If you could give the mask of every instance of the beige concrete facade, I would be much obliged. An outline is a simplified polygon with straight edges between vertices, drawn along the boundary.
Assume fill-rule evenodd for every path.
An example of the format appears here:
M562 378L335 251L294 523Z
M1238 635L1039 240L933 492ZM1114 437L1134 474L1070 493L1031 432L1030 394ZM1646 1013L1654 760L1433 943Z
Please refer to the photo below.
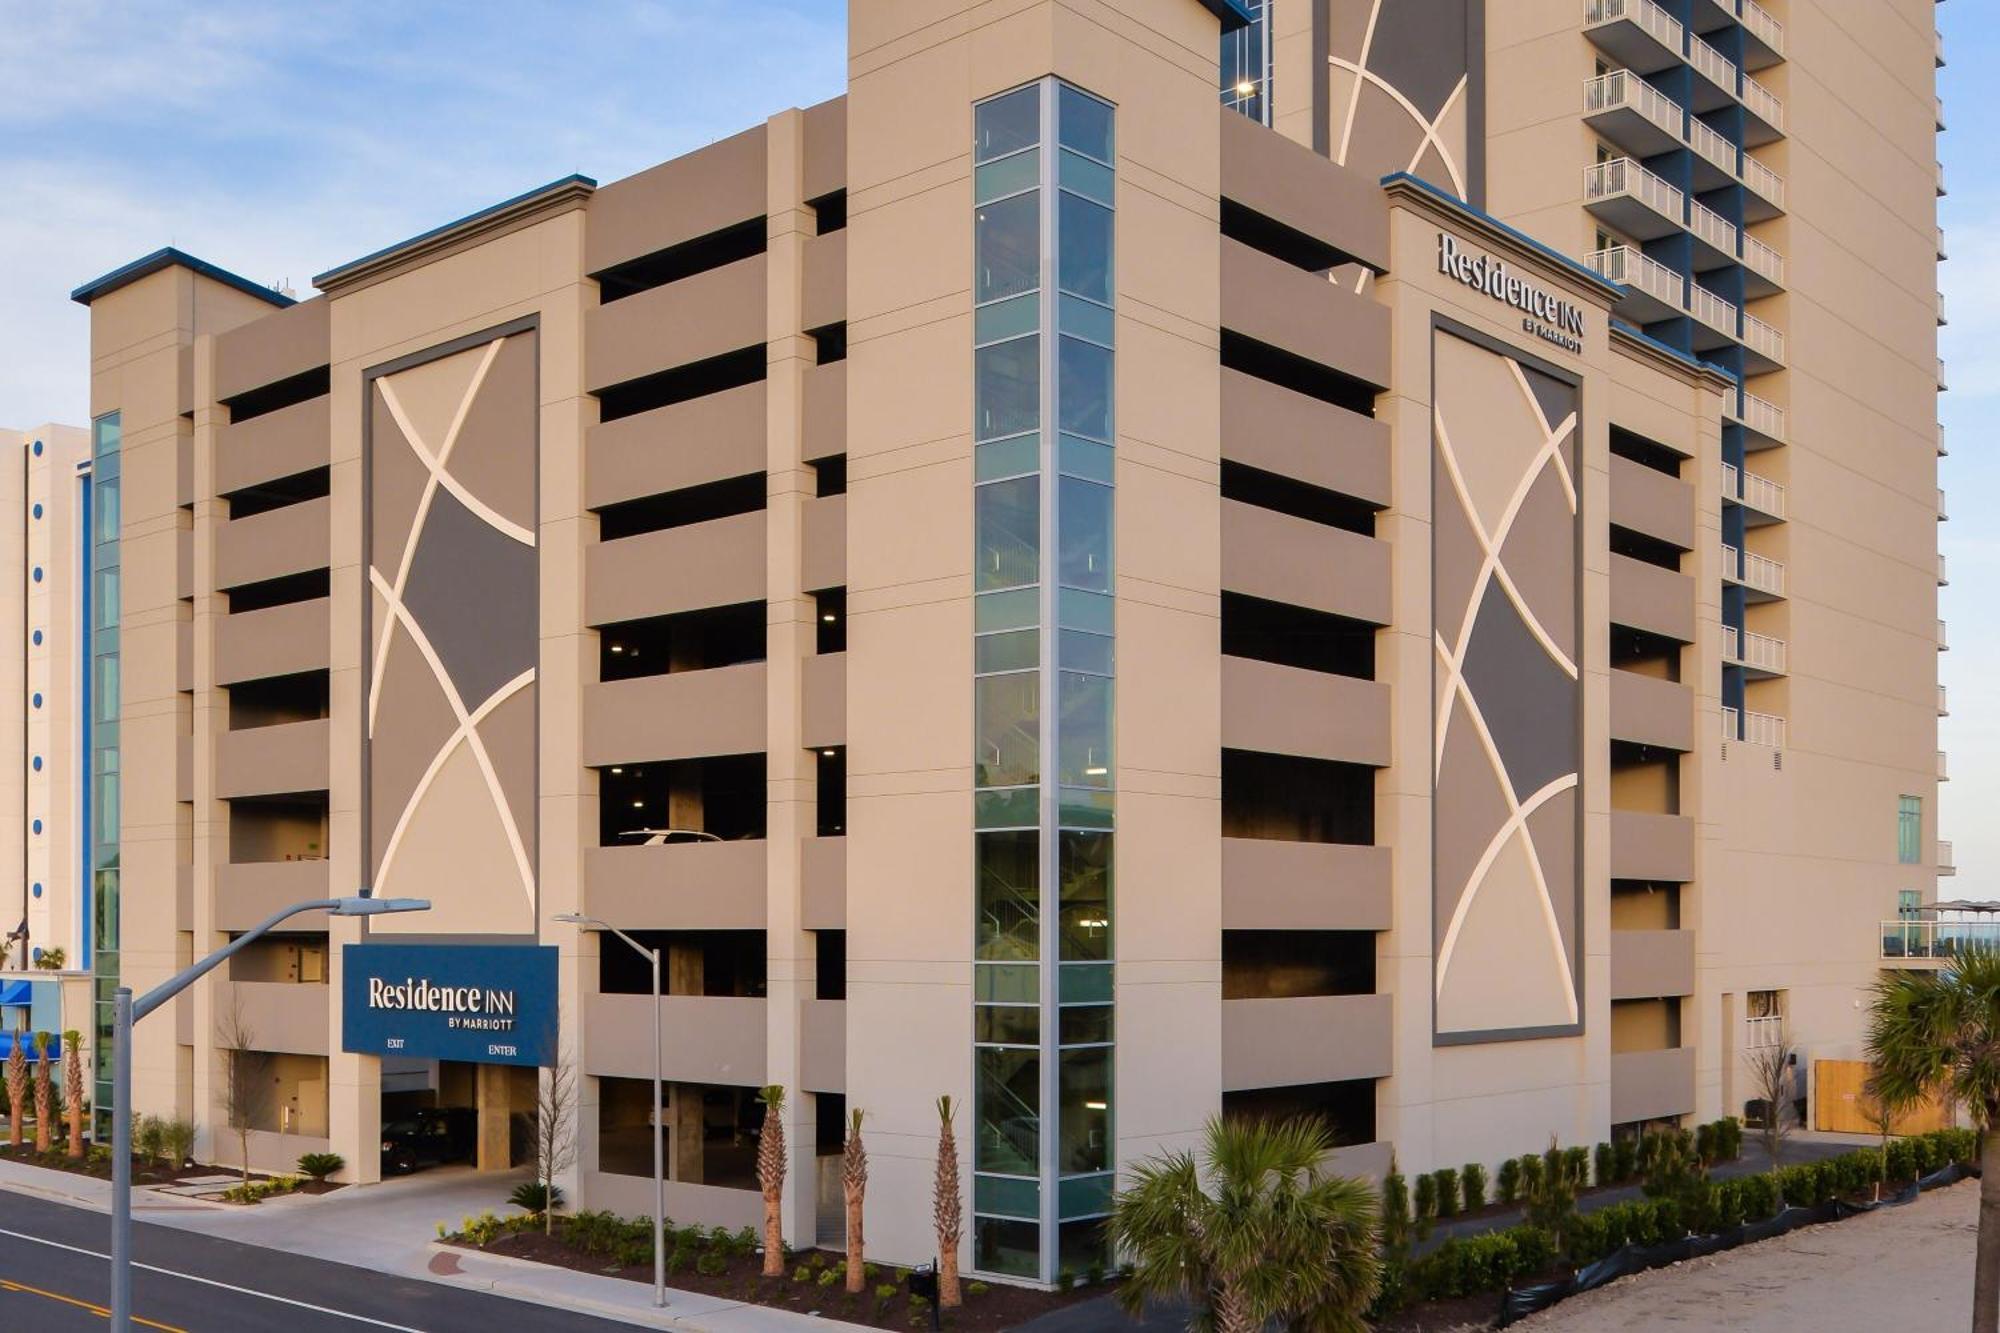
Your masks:
M181 255L91 284L94 412L123 420L123 978L139 986L290 901L374 889L431 898L433 911L370 924L304 917L136 1036L140 1107L192 1114L226 1157L218 1095L231 1046L264 1053L283 1096L255 1127L261 1165L328 1143L370 1181L384 1123L430 1104L481 1108L481 1165L498 1165L526 1087L491 1067L343 1049L344 945L556 945L559 1056L579 1073L573 1202L635 1214L650 1203L651 1134L664 1134L677 1222L751 1223L757 1089L786 1088L792 1243L836 1239L841 1116L867 1112L871 1251L896 1262L928 1258L938 1098L952 1098L968 1203L966 1266L1044 1282L1080 1261L1114 1173L1195 1139L1211 1115L1322 1114L1353 1171L1480 1162L1742 1106L1740 1056L1776 1003L1804 1060L1854 1054L1860 997L1901 888L1934 897L1933 328L1903 297L1931 299L1930 206L1895 162L1930 158L1911 116L1884 116L1874 148L1815 98L1872 47L1910 55L1890 97L1929 101L1928 51L1899 40L1920 5L1884 7L1875 41L1803 14L1755 76L1793 99L1782 139L1751 89L1755 160L1789 173L1784 208L1747 224L1723 278L1750 291L1726 337L1685 282L1669 317L1638 259L1594 242L1607 217L1648 223L1587 181L1599 138L1644 132L1572 100L1613 47L1646 61L1644 23L1566 0L1475 12L1430 51L1366 4L1274 0L1272 129L1216 102L1224 0L939 0L853 7L848 92L610 185L571 177L318 277L321 296L294 305ZM1029 424L1040 516L1027 530L1043 703L985 754L993 512L992 290L1009 263L1044 321ZM1116 517L1098 537L1113 753L1074 764L1053 681L1071 667L1069 483L1088 457ZM1018 746L1027 752L1040 868L996 900L978 824ZM1024 87L1050 108L1079 93L1116 127L1096 161L1048 122L996 159L974 109ZM1065 320L1091 318L1115 367L1100 440L1073 423ZM1116 220L1091 310L1073 302L1063 208L1093 198ZM568 913L627 929L661 954L665 1124L651 1129L650 979L639 956ZM1111 823L1115 891L1067 906L1073 829ZM1068 929L1110 931L1106 994L1077 1000L1057 939ZM1039 259L1004 250L1003 172L1042 210ZM995 971L996 912L1030 916L1025 972ZM1065 1081L1071 1047L1110 1043L1109 1087ZM1898 796L1922 798L1922 859L1897 863ZM1040 998L1000 1015L988 988L1031 973ZM1896 299L1855 296L1862 264L1898 283ZM1753 235L1808 285L1774 283ZM1728 43L1771 55L1767 27Z

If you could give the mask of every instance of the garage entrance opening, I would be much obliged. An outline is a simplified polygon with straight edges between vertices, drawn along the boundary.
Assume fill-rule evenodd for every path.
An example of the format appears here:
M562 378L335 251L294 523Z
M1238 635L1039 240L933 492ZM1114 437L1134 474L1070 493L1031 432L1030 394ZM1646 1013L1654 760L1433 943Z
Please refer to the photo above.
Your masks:
M462 1061L384 1057L382 1063L382 1170L385 1175L402 1174L434 1166L464 1164L482 1171L502 1171L533 1162L533 1124L539 1076L536 1068Z

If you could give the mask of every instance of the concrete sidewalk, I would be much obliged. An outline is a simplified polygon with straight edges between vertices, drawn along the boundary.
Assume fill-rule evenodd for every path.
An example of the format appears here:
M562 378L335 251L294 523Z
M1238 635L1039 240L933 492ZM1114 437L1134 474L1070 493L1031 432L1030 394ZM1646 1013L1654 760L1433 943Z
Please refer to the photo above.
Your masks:
M320 1195L279 1196L254 1206L220 1204L135 1188L133 1206L135 1219L380 1272L599 1316L640 1326L721 1333L799 1333L860 1325L669 1288L665 1310L653 1308L651 1285L438 1245L438 1224L455 1231L465 1217L490 1210L502 1216L519 1214L505 1199L526 1172L479 1174L465 1168L445 1168ZM4 1191L13 1190L99 1211L109 1211L111 1184L94 1178L0 1160L0 1219L5 1219Z

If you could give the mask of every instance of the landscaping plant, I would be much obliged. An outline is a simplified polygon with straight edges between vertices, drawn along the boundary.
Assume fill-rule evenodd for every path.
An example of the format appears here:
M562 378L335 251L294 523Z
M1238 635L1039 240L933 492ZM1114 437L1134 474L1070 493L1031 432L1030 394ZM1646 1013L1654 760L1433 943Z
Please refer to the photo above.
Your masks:
M1522 1172L1520 1160L1516 1158L1510 1158L1500 1164L1496 1174L1497 1201L1505 1205L1512 1205L1518 1201L1520 1189Z
M1426 1173L1416 1177L1414 1183L1414 1202L1418 1236L1420 1240L1428 1239L1438 1214L1437 1180L1434 1174Z
M38 1153L47 1154L52 1146L53 1092L48 1049L52 1034L38 1029L33 1035L36 1058L34 1070L34 1097L36 1117L35 1147Z
M1464 1198L1464 1207L1467 1212L1475 1212L1484 1207L1486 1203L1487 1175L1485 1167L1477 1163L1467 1163L1459 1172Z
M767 1085L758 1093L764 1112L756 1161L756 1171L763 1202L763 1277L783 1278L785 1258L782 1225L782 1197L786 1168L785 1134L782 1115L785 1093L781 1085Z
M81 1034L75 1030L66 1030L62 1037L64 1068L64 1101L68 1130L67 1155L72 1159L82 1159L84 1155L83 1121L84 1086L81 1059Z
M1593 1149L1593 1170L1595 1184L1601 1187L1610 1185L1618 1182L1616 1154L1612 1144L1601 1140Z
M846 1259L845 1292L858 1295L863 1292L865 1283L864 1205L868 1171L867 1155L862 1136L863 1109L850 1109L848 1131L843 1148L842 1183L846 1212Z
M939 1305L941 1309L957 1308L962 1302L959 1280L958 1256L963 1216L959 1163L953 1127L954 1106L951 1096L939 1097L937 1104L940 1123L934 1190L934 1220L938 1244L937 1267Z
M299 1172L317 1182L324 1183L328 1177L340 1170L344 1165L344 1158L339 1154L331 1152L308 1152L299 1157L296 1164Z
M1394 1261L1407 1254L1411 1237L1411 1222L1409 1188L1405 1177L1394 1169L1394 1161L1392 1155L1391 1170L1383 1182L1380 1210L1380 1226L1385 1253Z
M1460 1210L1460 1193L1458 1172L1452 1168L1440 1168L1433 1173L1436 1179L1437 1210L1440 1218L1450 1218L1456 1216Z
M197 1134L196 1127L191 1120L175 1117L164 1121L162 1125L162 1146L170 1166L177 1169L189 1164Z
M23 1145L24 1127L30 1075L25 1052L25 1032L18 1030L12 1035L12 1044L6 1064L5 1079L9 1098L10 1144L18 1152Z
M1108 1232L1113 1252L1129 1256L1129 1275L1116 1291L1119 1305L1136 1316L1149 1301L1180 1301L1188 1305L1187 1328L1218 1333L1255 1333L1275 1321L1284 1327L1334 1333L1362 1330L1381 1279L1375 1192L1365 1182L1323 1173L1321 1162L1334 1145L1323 1121L1303 1117L1282 1122L1207 1122L1200 1163L1188 1152L1152 1158L1133 1166L1130 1186L1115 1197Z
M1969 1108L1982 1135L1980 1155L1982 1171L1974 1280L1972 1329L1977 1333L2000 1331L2000 1133L2000 1026L2000 954L1978 947L1960 954L1936 972L1885 972L1875 984L1868 1041L1876 1091L1896 1112L1907 1110L1930 1098L1950 1099Z

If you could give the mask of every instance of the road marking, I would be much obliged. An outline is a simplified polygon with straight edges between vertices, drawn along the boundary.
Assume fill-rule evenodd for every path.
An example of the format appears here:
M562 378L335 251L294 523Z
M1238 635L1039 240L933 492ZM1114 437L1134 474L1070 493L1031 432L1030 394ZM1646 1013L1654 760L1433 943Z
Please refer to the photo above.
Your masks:
M423 1330L264 1292L162 1267L134 1262L133 1268L322 1314L398 1333L425 1333ZM108 1254L24 1233L0 1229L0 1236L37 1244L88 1257L109 1260Z
M21 1283L10 1279L0 1278L0 1290L36 1296L85 1310L101 1317L108 1317L110 1313L108 1308L86 1301ZM186 1330L133 1315L132 1322L168 1333L189 1333Z

